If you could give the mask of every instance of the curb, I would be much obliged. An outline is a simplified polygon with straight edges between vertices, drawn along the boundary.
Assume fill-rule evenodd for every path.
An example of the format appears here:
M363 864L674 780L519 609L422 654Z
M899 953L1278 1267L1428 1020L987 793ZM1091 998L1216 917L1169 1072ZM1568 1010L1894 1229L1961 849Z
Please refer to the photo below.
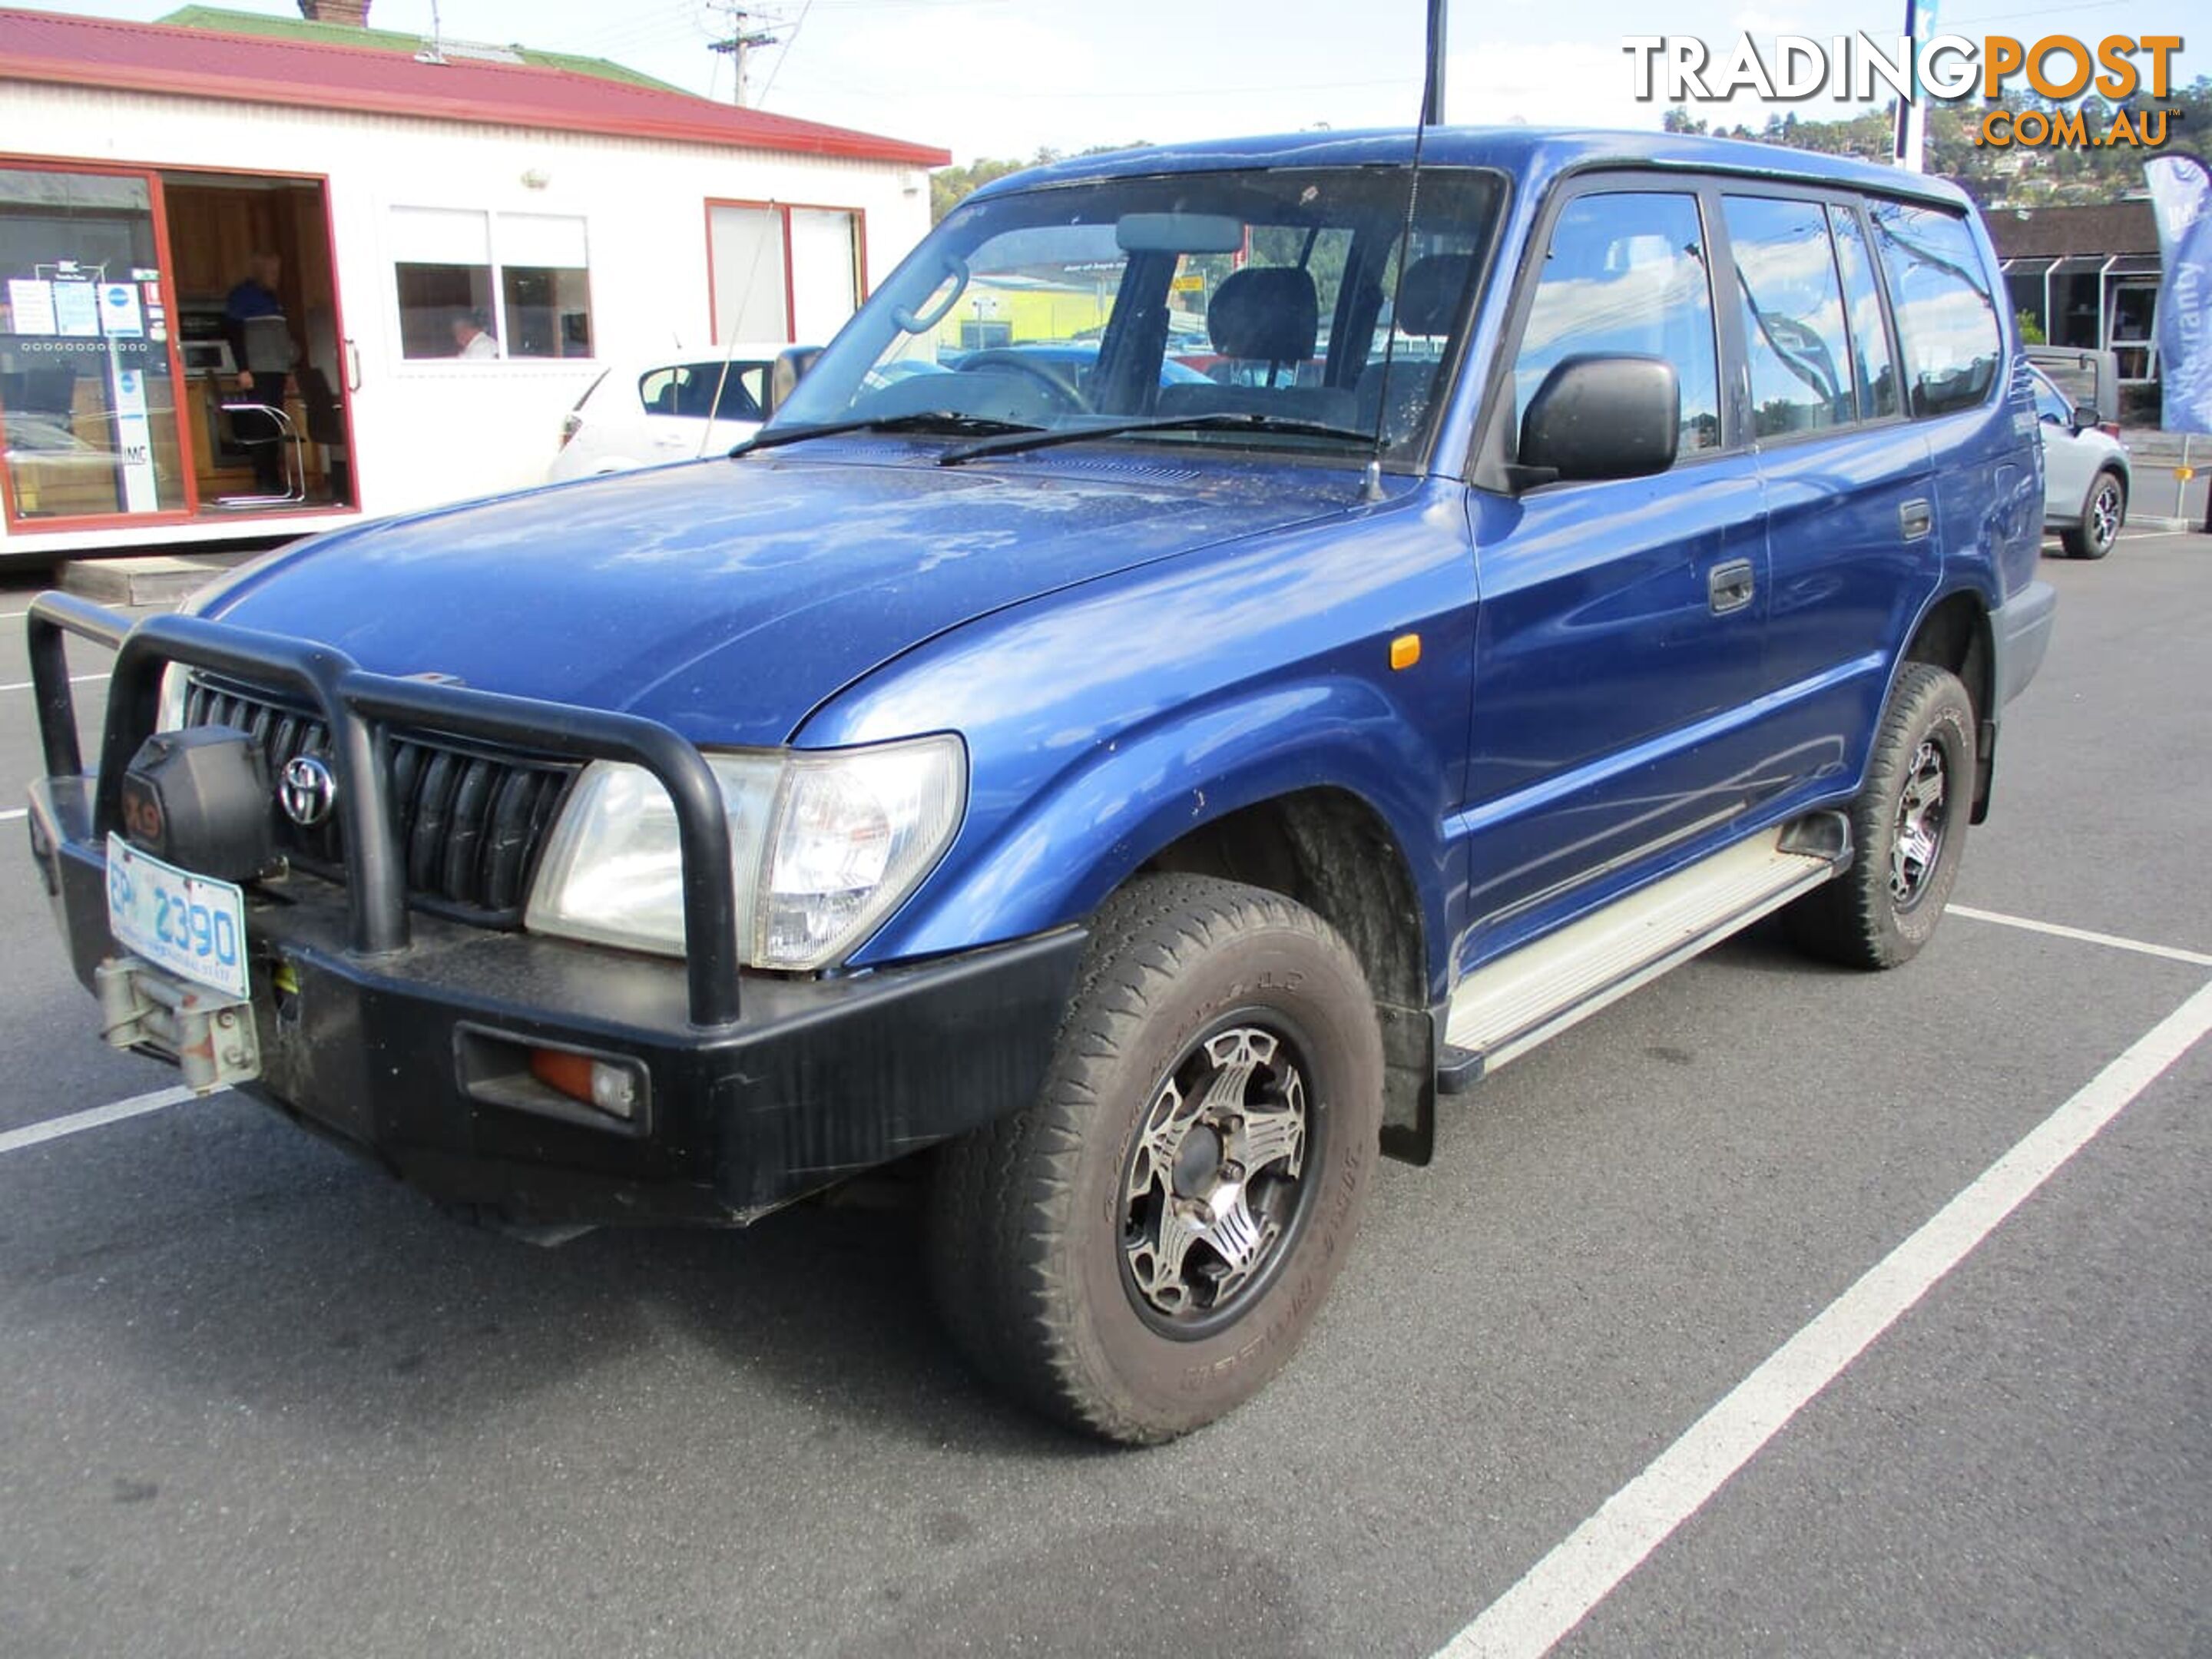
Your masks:
M155 556L149 556L65 561L58 570L59 586L65 592L106 604L135 606L174 604L185 599L239 563L240 556L185 557Z

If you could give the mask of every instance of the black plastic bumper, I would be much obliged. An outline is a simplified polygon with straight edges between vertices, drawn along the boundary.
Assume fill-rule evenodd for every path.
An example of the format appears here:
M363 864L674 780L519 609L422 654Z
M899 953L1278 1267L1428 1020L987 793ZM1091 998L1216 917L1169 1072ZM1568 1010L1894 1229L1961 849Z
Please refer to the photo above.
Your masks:
M366 675L335 653L181 617L154 618L125 635L97 609L44 595L33 605L32 644L50 776L33 788L31 835L81 981L118 951L106 926L105 834L115 825L114 779L152 720L160 666L171 659L278 680L316 698L331 719L343 781L353 799L345 885L299 874L247 889L247 955L262 1075L247 1090L379 1162L434 1198L526 1226L640 1221L744 1224L780 1205L1018 1109L1039 1090L1085 938L1077 927L919 964L828 979L738 973L728 919L732 877L719 795L696 748L651 722ZM451 922L403 908L378 769L387 719L646 764L668 784L682 823L690 957L677 961ZM631 1120L598 1112L528 1082L487 1076L482 1056L544 1047L635 1062L646 1085ZM120 646L97 787L79 774L61 632Z
M1085 936L1073 928L935 962L833 981L745 977L745 1016L733 1026L708 1034L689 1024L683 963L419 917L405 951L369 960L347 952L343 890L311 878L294 878L280 896L248 891L249 957L264 1076L246 1090L378 1161L432 1197L523 1225L638 1222L742 1224L794 1199L1018 1109L1040 1087ZM639 1121L630 1124L551 1099L484 1098L465 1062L465 1039L579 1049L641 1061L647 1083ZM79 980L117 952L106 927L105 860L97 846L66 840L48 861Z

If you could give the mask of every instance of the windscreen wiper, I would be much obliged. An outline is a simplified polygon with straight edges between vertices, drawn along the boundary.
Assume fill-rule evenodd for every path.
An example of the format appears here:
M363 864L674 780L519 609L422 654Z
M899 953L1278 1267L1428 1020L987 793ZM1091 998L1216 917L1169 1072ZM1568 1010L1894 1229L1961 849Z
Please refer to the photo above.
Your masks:
M860 419L762 431L727 452L732 458L802 441L858 432L938 434L964 436L1024 435L1039 433L1043 429L1032 425L942 410L921 411L895 416Z
M1253 412L1218 411L1149 417L1071 428L1032 428L951 448L938 456L939 465L951 465L981 458L1127 434L1158 431L1220 429L1279 434L1340 439L1371 447L1373 433L1320 422Z

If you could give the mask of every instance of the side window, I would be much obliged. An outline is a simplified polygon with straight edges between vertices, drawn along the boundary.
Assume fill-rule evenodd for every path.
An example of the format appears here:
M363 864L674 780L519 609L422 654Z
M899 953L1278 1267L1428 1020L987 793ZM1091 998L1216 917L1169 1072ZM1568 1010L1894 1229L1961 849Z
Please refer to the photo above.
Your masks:
M750 421L762 419L756 389L759 385L763 365L737 359L728 364L726 376L722 362L715 361L690 364L677 371L681 386L675 412L691 418L715 418ZM714 401L717 386L721 387L719 404Z
M1878 250L1887 276L1905 358L1911 413L1936 415L1976 406L1986 399L1995 381L2001 346L1998 320L1978 247L1961 217L1931 208L1882 202L1871 209Z
M1842 297L1823 206L1814 202L1731 196L1724 203L1744 325L1750 374L1753 432L1759 438L1782 436L1849 423L1856 417L1856 388L1845 334Z
M1674 365L1680 386L1680 451L1685 453L1718 448L1721 440L1716 343L1705 246L1696 198L1687 194L1623 192L1585 195L1571 202L1557 220L1515 366L1516 421L1558 362L1577 354L1656 356Z
M720 362L667 367L649 371L639 379L639 398L645 414L696 419L708 419L718 383L721 387L718 418L751 421L762 419L758 394L764 384L767 365L735 360L729 364L726 379Z
M1859 405L1862 417L1871 418L1896 415L1899 409L1897 371L1863 231L1855 213L1847 208L1832 207L1829 212L1844 285L1859 389Z
M677 384L678 370L673 368L657 368L641 376L638 384L638 394L643 412L648 415L673 415L679 390Z

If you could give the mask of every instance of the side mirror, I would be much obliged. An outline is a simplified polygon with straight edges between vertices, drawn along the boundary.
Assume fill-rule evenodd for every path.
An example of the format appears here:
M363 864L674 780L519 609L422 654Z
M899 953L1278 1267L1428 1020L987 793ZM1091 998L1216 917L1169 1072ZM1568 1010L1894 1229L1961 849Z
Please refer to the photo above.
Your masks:
M1574 356L1556 364L1532 398L1522 421L1516 478L1523 486L1554 481L1589 481L1641 477L1664 471L1674 464L1679 446L1680 387L1674 368L1662 358L1640 356Z
M810 370L821 354L823 347L801 345L787 347L779 353L771 370L769 407L763 413L769 416L781 408L804 374Z
M2075 405L2071 416L2071 428L2076 434L2100 424L2102 418L2100 412L2095 404L2086 403Z

